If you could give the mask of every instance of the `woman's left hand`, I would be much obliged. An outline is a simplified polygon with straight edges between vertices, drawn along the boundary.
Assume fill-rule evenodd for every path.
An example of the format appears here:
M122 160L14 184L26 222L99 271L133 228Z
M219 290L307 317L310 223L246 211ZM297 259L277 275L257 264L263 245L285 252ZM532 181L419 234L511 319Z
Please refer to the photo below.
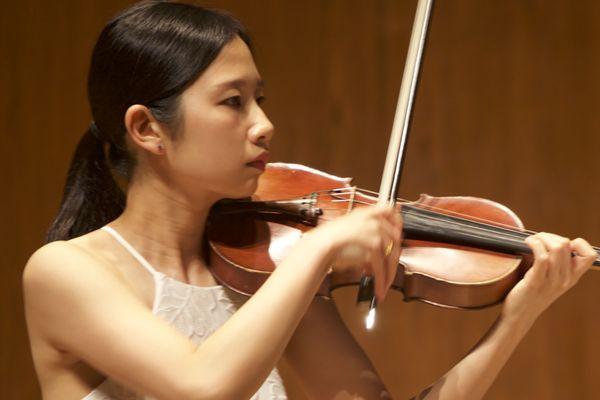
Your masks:
M526 273L521 281L510 291L505 300L502 311L503 317L511 319L528 319L532 322L551 304L560 296L572 287L591 266L598 256L596 252L585 240L580 238L572 240L550 233L538 233L525 240L533 252L534 262L532 266Z

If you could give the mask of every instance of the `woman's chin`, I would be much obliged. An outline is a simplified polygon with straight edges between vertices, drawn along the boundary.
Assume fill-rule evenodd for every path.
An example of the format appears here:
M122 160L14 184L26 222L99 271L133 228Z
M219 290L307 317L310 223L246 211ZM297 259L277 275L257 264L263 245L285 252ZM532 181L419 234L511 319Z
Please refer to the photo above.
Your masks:
M256 191L258 187L258 179L253 179L248 181L244 188L244 194L240 197L248 197L253 195Z
M237 199L247 198L253 195L256 191L258 187L258 179L254 178L253 179L249 179L244 182L233 190L229 191L228 194L223 196L224 198Z

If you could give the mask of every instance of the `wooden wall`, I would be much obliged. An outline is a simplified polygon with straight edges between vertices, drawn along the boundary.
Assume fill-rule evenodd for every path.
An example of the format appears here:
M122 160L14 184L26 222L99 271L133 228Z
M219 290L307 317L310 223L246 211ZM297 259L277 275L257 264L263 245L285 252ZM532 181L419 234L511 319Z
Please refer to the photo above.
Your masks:
M480 196L502 202L519 214L529 229L552 231L573 237L582 236L600 245L600 214L595 208L598 202L600 169L594 159L600 149L600 24L600 3L593 0L487 0L438 0L433 16L401 190L403 198L416 199L419 193ZM378 187L415 8L416 0L289 0L209 0L203 3L229 10L247 24L256 41L258 66L267 83L266 110L278 129L273 146L275 160L306 164L339 175L355 177L356 185L373 190ZM85 88L88 63L95 38L109 17L132 2L124 0L48 1L26 0L4 3L0 16L0 177L3 189L0 225L0 397L4 399L39 399L24 324L20 278L26 258L42 243L42 237L57 208L66 171L74 147L90 120ZM600 399L600 365L595 361L600 354L600 320L594 306L599 300L600 273L591 273L544 314L515 353L488 394L487 399ZM447 311L416 303L403 303L400 294L393 294L380 310L376 331L365 334L353 308L353 290L342 290L336 296L342 315L373 361L396 399L408 398L440 376L462 357L492 322L499 308L476 312ZM291 399L304 399L292 381Z

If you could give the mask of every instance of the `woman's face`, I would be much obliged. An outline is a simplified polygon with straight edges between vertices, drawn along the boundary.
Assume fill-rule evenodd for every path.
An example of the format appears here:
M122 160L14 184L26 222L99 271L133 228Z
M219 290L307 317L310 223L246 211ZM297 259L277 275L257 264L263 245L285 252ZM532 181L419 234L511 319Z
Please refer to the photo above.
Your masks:
M248 46L237 36L224 47L218 56L193 84L182 93L180 107L182 119L176 139L167 143L167 160L169 164L169 179L177 184L193 199L197 193L209 193L217 198L237 198L249 196L256 190L258 178L264 167L266 152L274 130L273 126L262 110L259 105L263 95L262 81ZM250 163L262 155L262 162Z

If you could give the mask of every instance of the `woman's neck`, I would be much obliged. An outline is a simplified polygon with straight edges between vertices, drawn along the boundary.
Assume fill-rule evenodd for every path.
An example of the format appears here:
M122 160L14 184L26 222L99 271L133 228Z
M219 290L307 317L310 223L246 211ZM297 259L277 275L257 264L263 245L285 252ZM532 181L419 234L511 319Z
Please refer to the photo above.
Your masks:
M143 184L132 182L127 194L127 205L122 215L110 224L123 234L139 252L143 254L154 267L172 275L180 275L184 278L189 278L190 273L195 274L192 270L204 266L202 245L206 220L211 206L218 200L214 194L195 196L193 203L183 195L173 192L161 182L145 180Z

